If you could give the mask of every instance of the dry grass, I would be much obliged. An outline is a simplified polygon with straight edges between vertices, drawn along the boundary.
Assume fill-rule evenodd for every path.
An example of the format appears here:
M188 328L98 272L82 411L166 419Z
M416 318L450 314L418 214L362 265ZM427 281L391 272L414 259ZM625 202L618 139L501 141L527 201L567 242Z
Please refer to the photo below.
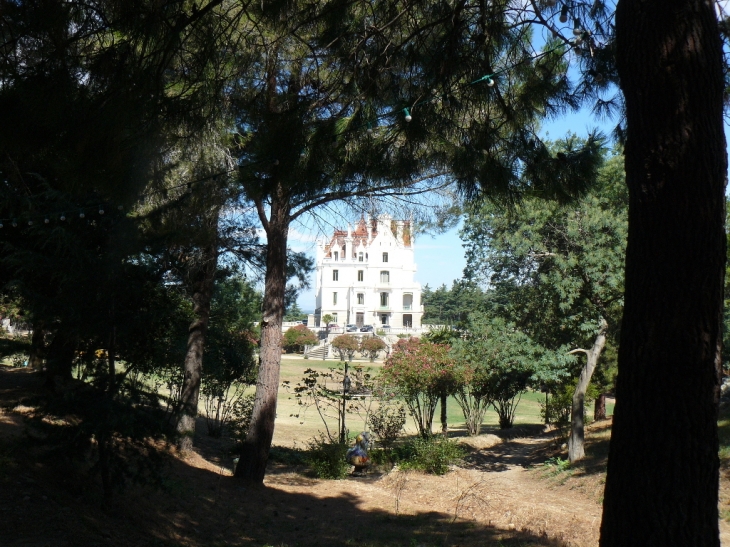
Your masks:
M587 432L587 458L578 465L548 473L542 461L564 454L539 425L516 427L513 435L493 434L461 439L470 452L463 465L440 477L400 471L338 481L314 479L297 460L298 452L285 446L300 445L317 430L317 424L288 423L282 415L290 403L281 402L276 434L283 439L269 468L264 488L246 487L231 476L229 446L198 431L195 453L184 455L165 449L166 467L163 490L133 486L105 507L97 479L89 473L89 465L64 459L49 459L25 433L24 414L31 410L40 392L30 371L0 369L0 502L0 546L15 547L34 545L72 546L171 547L273 546L278 547L348 545L354 547L422 546L427 547L483 546L506 547L596 547L606 458L610 433L610 420L591 425ZM305 368L319 363L285 358L281 377L299 378ZM720 493L727 507L728 480L724 476Z

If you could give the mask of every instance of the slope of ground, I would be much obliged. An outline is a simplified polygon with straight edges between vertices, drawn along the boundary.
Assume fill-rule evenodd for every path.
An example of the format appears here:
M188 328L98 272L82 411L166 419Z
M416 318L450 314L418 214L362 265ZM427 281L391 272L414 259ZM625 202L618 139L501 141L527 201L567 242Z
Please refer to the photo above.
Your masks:
M163 490L133 486L105 505L97 479L89 474L88 466L62 458L48 459L27 435L24 419L40 388L37 377L25 370L0 368L0 470L0 545L9 547L74 546L272 546L277 547L345 545L367 547L404 546L493 546L594 547L597 543L601 512L600 497L594 486L581 488L578 467L568 478L554 474L546 479L543 461L553 453L554 439L539 428L521 427L510 433L510 439L489 435L462 440L472 447L463 464L442 477L396 470L388 474L334 481L313 479L295 466L271 463L264 488L246 488L231 476L231 458L224 445L201 435L196 439L196 452L185 457L169 450Z

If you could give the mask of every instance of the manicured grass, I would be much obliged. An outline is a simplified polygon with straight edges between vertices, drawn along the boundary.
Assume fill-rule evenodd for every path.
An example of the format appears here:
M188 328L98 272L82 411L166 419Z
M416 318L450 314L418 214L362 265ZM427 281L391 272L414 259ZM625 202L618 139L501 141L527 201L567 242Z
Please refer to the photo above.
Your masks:
M291 356L283 355L281 367L281 381L290 381L291 391L280 388L277 418L277 430L275 441L282 441L287 436L295 439L300 445L325 428L315 409L308 409L302 419L301 410L293 393L293 387L301 381L307 367L324 373L331 368L343 368L344 363L336 359L321 360L309 359L305 360L300 356ZM515 427L524 424L541 424L540 404L545 402L545 394L538 392L528 391L521 396L515 418ZM447 417L449 429L453 431L464 430L464 417L454 397L449 397L447 404ZM347 419L348 428L353 436L359 431L369 428L362 417L348 414ZM496 412L490 408L485 416L482 433L498 429L498 418ZM351 366L360 367L375 376L382 367L382 362L355 361ZM440 431L440 407L437 407L433 425L434 431ZM412 435L418 433L415 425L409 417L406 427L406 433ZM330 430L336 430L336 420L329 420ZM607 412L610 416L613 411L613 404L607 404ZM586 411L590 417L593 410L590 406ZM300 414L299 419L290 415Z

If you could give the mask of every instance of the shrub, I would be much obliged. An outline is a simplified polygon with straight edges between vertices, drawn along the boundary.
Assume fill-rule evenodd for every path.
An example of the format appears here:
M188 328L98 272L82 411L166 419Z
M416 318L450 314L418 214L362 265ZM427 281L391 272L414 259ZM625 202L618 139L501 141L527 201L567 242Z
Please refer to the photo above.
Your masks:
M285 332L283 344L285 348L290 351L296 351L307 345L315 345L318 341L317 336L303 324L299 324L290 328Z
M307 443L309 451L307 461L318 478L329 479L341 479L348 475L351 466L346 461L346 454L348 447L346 443L334 442L330 441L324 434L319 434Z
M570 432L571 418L572 400L578 379L573 382L560 386L548 399L547 405L543 402L540 403L540 413L543 420L547 422L546 417L549 417L549 423L555 426L561 439L566 440ZM594 401L598 394L598 388L593 385L589 385L586 394L585 402L588 403ZM584 423L590 423L590 417L586 414L584 414Z
M361 353L366 354L369 358L372 363L376 357L377 358L379 352L386 348L386 345L384 341L377 337L366 337L362 339L360 345L360 349Z
M543 465L549 476L555 476L566 471L570 469L570 463L568 459L562 459L559 457L553 457L545 461Z
M449 356L449 346L422 341L417 338L411 338L407 340L401 340L393 347L393 351L386 361L381 373L381 377L385 385L391 388L402 396L423 438L430 437L434 413L441 393L452 393L454 386L454 362Z
M517 406L522 395L527 389L528 382L534 373L534 364L540 356L540 348L525 334L512 325L499 318L492 318L477 314L470 315L469 332L465 337L455 341L453 355L463 372L461 381L457 382L460 396L456 398L462 408L471 434L477 433L482 420L485 403L491 404L498 415L500 428L505 429L512 427Z
M355 352L359 349L360 345L356 337L348 334L344 334L334 338L331 344L338 352L341 360L345 360L345 358L352 360Z
M371 413L368 419L368 423L372 432L376 438L378 443L386 450L392 447L393 443L397 440L406 422L406 412L404 406L382 403L379 407Z
M244 441L249 427L253 412L255 397L254 393L239 398L233 403L228 420L228 424L230 428L232 436L239 441Z
M449 471L449 465L456 463L464 456L464 449L457 443L444 437L433 437L416 439L398 448L396 452L397 459L401 460L400 466L404 469L413 469L436 475L442 475Z

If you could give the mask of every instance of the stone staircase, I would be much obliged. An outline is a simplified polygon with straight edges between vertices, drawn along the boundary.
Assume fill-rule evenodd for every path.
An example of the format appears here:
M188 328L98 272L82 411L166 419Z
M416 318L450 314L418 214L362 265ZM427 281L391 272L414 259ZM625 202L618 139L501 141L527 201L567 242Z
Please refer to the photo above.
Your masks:
M329 344L325 343L320 345L315 346L308 350L305 354L308 358L321 359L325 359L329 352Z

